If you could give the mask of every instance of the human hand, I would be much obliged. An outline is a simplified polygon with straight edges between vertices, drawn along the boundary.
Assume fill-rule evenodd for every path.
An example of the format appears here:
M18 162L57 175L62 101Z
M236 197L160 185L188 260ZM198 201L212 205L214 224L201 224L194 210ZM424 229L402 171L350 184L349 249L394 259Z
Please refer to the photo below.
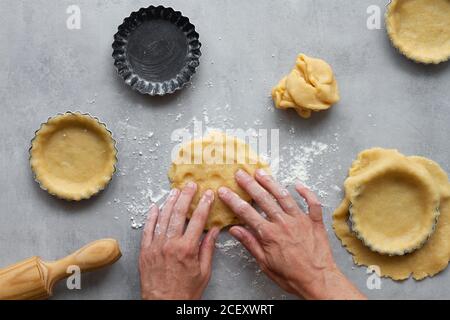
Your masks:
M229 232L245 246L248 251L253 255L263 271L274 281L287 292L301 296L308 299L363 299L364 297L346 278L340 271L334 261L322 217L322 208L320 203L312 192L300 184L296 185L296 190L306 201L309 208L309 215L303 212L290 194L287 189L283 188L268 174L262 170L258 170L256 174L256 180L245 171L241 170L236 173L236 181L254 200L267 215L267 219L263 218L253 207L228 188L219 188L219 197L248 225L249 229L239 226L232 227Z
M209 190L205 192L185 230L186 216L193 198L197 190L195 183L188 183L181 192L176 189L172 190L161 211L154 205L150 210L149 216L143 233L139 263L141 283L141 294L143 299L175 300L200 299L209 281L211 274L212 259L215 247L215 242L219 232L218 228L211 229L201 242L201 238L214 198L214 193Z

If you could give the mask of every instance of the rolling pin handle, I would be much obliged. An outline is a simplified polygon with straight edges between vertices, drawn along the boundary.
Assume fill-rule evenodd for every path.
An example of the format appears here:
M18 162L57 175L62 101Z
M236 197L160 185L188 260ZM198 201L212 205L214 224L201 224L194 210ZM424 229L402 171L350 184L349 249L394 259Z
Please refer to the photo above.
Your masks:
M75 266L79 268L81 272L89 272L112 264L118 260L121 256L120 248L117 241L113 239L103 239L101 240L95 241L83 247L72 254L62 259L51 262L44 262L44 263L48 270L48 281L50 290L56 282L69 276L68 270L70 266Z

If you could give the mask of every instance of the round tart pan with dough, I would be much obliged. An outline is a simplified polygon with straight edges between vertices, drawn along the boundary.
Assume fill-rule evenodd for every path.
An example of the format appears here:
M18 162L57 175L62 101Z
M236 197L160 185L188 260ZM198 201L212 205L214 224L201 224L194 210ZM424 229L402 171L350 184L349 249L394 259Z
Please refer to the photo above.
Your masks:
M394 46L402 53L409 58L420 63L430 64L432 63L437 64L446 61L450 58L450 0L393 0L389 5L386 14L386 25L389 36Z
M345 185L351 205L349 211L353 232L372 250L381 254L396 255L404 255L422 247L434 230L439 213L439 206L440 196L428 172L421 165L416 165L406 159L387 160L364 173L348 179Z
M173 162L168 174L170 180L173 188L182 188L187 182L191 181L197 184L197 192L192 202L189 217L191 216L199 201L202 194L208 190L213 190L215 193L220 187L224 186L229 188L239 195L245 201L250 202L251 198L243 189L239 187L235 180L235 173L240 169L247 171L250 175L254 175L257 169L263 169L270 172L269 166L260 160L257 154L244 141L232 136L228 136L222 132L214 131L205 137L187 142L180 147L177 157ZM241 223L235 215L219 198L216 194L212 209L206 225L206 229L210 229L215 226L222 228Z
M30 164L35 176L35 180L40 184L41 188L62 199L77 201L90 198L105 188L112 178L117 160L117 152L111 132L97 119L87 114L67 112L51 118L45 123L41 125L34 138L30 149Z
M450 259L450 243L449 239L450 229L450 184L447 175L437 163L426 158L415 156L406 157L396 150L376 148L361 152L353 163L349 171L349 179L364 175L377 167L385 165L385 162L407 161L427 171L440 197L439 209L440 213L434 231L422 247L403 255L395 255L381 254L368 247L353 231L349 221L350 215L349 208L351 199L347 191L341 204L335 211L333 215L333 229L345 248L353 255L354 263L361 266L379 266L380 276L389 277L395 280L405 280L411 276L418 281L435 275L446 268Z

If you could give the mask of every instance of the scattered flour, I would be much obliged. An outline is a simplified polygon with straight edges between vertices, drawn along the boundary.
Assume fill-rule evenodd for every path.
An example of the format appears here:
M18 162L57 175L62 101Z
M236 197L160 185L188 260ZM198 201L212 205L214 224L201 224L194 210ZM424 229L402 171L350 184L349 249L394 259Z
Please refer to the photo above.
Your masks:
M327 144L313 140L311 143L297 146L285 146L281 148L280 158L277 163L279 167L276 171L276 176L279 182L286 186L293 185L298 181L309 188L317 194L322 200L327 197L330 189L334 189L338 186L331 186L329 181L333 176L335 168L333 164L327 161L326 155L336 152L338 148L337 144ZM318 172L318 174L313 176L313 172Z
M262 271L256 261L241 244L241 243L232 238L231 239L216 243L217 253L219 255L224 255L227 259L219 259L222 261L226 261L226 263L222 263L221 266L227 273L227 278L231 278L231 280L238 281L243 277L252 277L251 285L252 289L257 291L266 290L264 289L271 290L272 282L268 280L266 275ZM279 296L274 296L273 299L286 299L286 295L282 294ZM223 278L216 281L222 282Z
M243 248L242 244L238 241L234 239L230 239L221 243L217 241L216 246L220 253L225 255L231 258L238 258L239 260L243 260L243 268L256 265L256 260L249 254L247 250Z
M239 260L237 265L239 266L239 270L227 270L233 278L240 276L243 271L250 269L254 271L255 275L255 280L257 284L261 275L261 271L257 264L255 259L249 254L247 250L243 248L242 244L238 241L234 239L230 239L223 242L217 242L216 247L219 253L223 255L227 256L228 259L235 259Z
M133 229L140 229L144 224L151 204L161 204L165 196L168 192L168 185L165 176L158 164L160 157L164 156L167 151L160 148L161 144L153 131L144 132L137 126L131 124L128 118L118 124L122 131L117 139L121 147L119 154L118 178L125 177L124 184L126 191L121 194L109 204L117 206L123 213L128 215L127 219ZM125 163L119 160L122 154L126 154L130 159ZM181 117L179 115L173 115L175 121ZM116 216L114 220L121 220L120 216Z
M307 185L311 178L310 170L315 160L329 150L329 145L319 142L314 141L309 145L303 145L298 147L290 146L282 147L282 153L278 178L281 183L286 185L293 184L298 181L300 181Z
M228 253L230 250L241 246L240 242L236 240L232 239L228 240L224 241L226 242L220 243L216 243L216 248L221 250L224 253Z
M170 159L170 153L173 146L181 141L171 141L167 137L151 131L143 132L140 125L133 124L127 119L118 124L121 131L117 140L120 144L119 158L124 153L127 161L119 161L118 178L126 176L123 180L124 191L120 191L109 204L117 207L119 212L125 214L132 229L139 229L143 227L151 204L162 205L169 192L170 187L167 177L167 171ZM322 198L326 198L329 192L335 193L342 191L340 187L332 183L335 172L341 168L329 160L336 158L333 154L338 150L337 142L339 137L337 133L327 143L316 141L307 143L299 142L298 134L293 126L288 131L288 135L280 138L279 160L273 161L278 163L276 178L285 186L292 185L298 180L309 187ZM256 290L270 289L266 277L257 264L255 260L241 244L234 239L223 240L216 242L217 254L226 256L224 267L228 277L238 281L246 274L252 274L252 287ZM193 124L200 119L203 124L203 133L212 128L227 130L236 128L235 119L230 104L204 107L201 113L188 120L183 113L168 114L167 119L175 130L180 128L180 124L184 124L187 131L192 132ZM257 119L252 122L244 122L243 129L249 126L262 126L262 121ZM123 215L115 214L114 219L120 223L124 222ZM255 137L259 135L258 130L251 130L251 134ZM208 112L212 113L215 117L210 117ZM271 105L268 110L275 110ZM282 295L282 300L287 297Z
M259 119L255 119L257 120L253 120L255 121L253 122L255 126L261 126L263 124L261 120Z
M117 176L125 177L127 189L125 193L118 196L107 204L116 206L128 215L127 219L132 229L139 229L143 227L151 204L161 205L164 201L170 187L167 177L168 166L161 166L161 160L170 163L170 153L173 145L181 141L169 141L169 147L163 145L154 131L143 132L140 125L132 123L128 117L117 124L120 130L115 138L120 145L119 160ZM228 114L215 116L214 121L210 121L208 111L212 108L203 107L201 119L205 130L216 128L233 128L234 117ZM184 117L184 113L168 113L167 118L177 130ZM194 117L186 122L186 130L191 131L193 125L198 119ZM231 110L230 104L213 107L217 110ZM122 154L127 154L127 164L120 160ZM115 216L114 219L120 221L120 216ZM164 136L164 143L167 143L167 136Z
M163 145L159 137L152 131L142 132L141 126L131 124L128 118L118 124L121 130L118 141L122 147L118 157L123 153L128 153L131 157L126 164L119 160L118 176L127 176L126 180L129 185L127 193L117 196L111 204L122 208L127 214L132 228L137 229L143 227L150 205L154 203L161 205L169 191L170 186L167 177L167 172L172 147L181 141L169 141L169 147ZM331 192L335 193L341 191L340 187L330 183L335 172L339 167L328 161L335 158L329 156L338 150L337 142L339 137L337 133L333 135L333 140L329 144L317 141L313 141L309 143L299 143L295 128L291 127L288 131L289 137L280 137L280 143L279 158L270 160L270 153L261 155L271 162L272 167L277 166L274 173L278 181L285 186L292 186L298 181L309 187L323 200ZM231 112L222 113L217 111L223 110L232 111L229 104L208 107L203 105L200 118L203 125L203 133L212 129L235 129L235 120ZM185 119L182 113L167 113L168 121L173 122L174 129L178 129L181 122L187 124L184 128L189 132L193 132L194 123L200 121L194 116L189 121ZM260 130L255 129L248 131L254 137L260 136ZM256 126L261 126L263 122L259 119L255 119L252 124ZM222 250L229 250L231 242L223 244ZM208 111L214 110L215 116L210 119ZM162 166L161 161L166 161L168 166ZM162 141L167 144L167 135ZM244 123L244 129L251 124Z

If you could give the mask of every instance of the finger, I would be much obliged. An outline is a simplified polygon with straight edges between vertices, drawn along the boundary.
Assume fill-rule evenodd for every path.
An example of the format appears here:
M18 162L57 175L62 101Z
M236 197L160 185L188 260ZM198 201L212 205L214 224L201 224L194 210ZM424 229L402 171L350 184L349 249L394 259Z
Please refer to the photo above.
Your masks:
M192 201L197 189L197 185L193 182L188 182L184 187L181 192L174 206L167 231L167 236L170 238L181 236L183 232L186 220L186 217L190 207Z
M296 189L299 194L304 198L308 206L309 210L309 216L313 221L317 222L321 222L323 221L322 210L322 206L320 202L317 198L315 194L310 190L299 182L296 185Z
M154 204L152 204L151 208L150 208L143 232L141 243L141 249L146 249L150 247L154 234L154 232L159 213L159 211L158 207Z
M170 220L173 208L179 196L180 192L178 189L172 189L159 215L156 227L155 228L155 232L154 239L162 240L166 238L166 234L168 225Z
M248 225L255 230L259 230L262 225L268 223L250 204L243 200L236 194L229 189L224 187L220 187L218 191L219 196L222 201L240 218Z
M278 220L284 213L282 209L268 192L251 176L243 170L237 170L235 177L237 182L252 198L260 207L267 215L271 220Z
M248 230L243 227L235 226L229 230L230 234L243 244L243 245L256 260L260 263L265 260L265 256L264 251L261 245L258 241L256 237Z
M204 193L197 207L194 211L191 219L190 220L184 236L186 237L186 241L193 243L198 243L206 224L214 199L214 191L209 190Z
M215 248L215 244L220 231L220 229L214 226L207 234L203 240L200 247L199 258L201 268L203 274L210 274L212 265L212 261Z
M231 228L229 232L239 241L240 241L243 245L256 260L258 263L262 271L271 279L280 285L284 290L291 289L282 285L286 281L267 268L264 251L262 247L254 235L248 230L240 226L236 226Z
M269 192L273 195L280 205L285 212L290 215L297 215L302 212L294 199L286 188L284 188L275 181L272 176L262 169L258 169L256 172L256 180Z

